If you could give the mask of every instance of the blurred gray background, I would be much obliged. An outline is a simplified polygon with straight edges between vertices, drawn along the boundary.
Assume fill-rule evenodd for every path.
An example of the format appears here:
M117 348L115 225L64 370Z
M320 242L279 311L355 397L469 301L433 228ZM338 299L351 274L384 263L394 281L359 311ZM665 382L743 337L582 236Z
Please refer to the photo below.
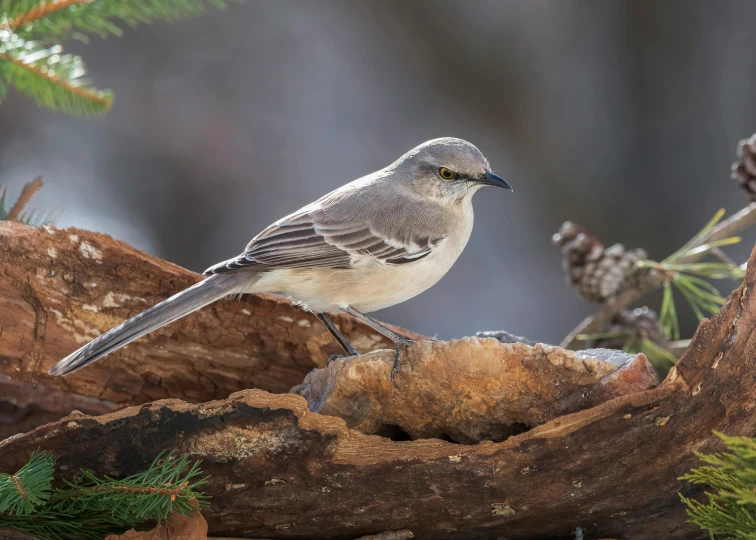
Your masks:
M604 243L646 248L653 258L663 258L685 242L720 206L734 212L746 203L728 176L737 141L756 131L756 49L753 35L756 1L631 1L251 0L192 20L128 29L124 37L68 44L68 50L82 54L97 85L116 90L115 109L102 119L73 118L43 110L14 93L0 109L0 182L16 195L25 181L42 174L46 185L31 207L65 209L59 224L103 231L160 257L198 271L240 252L248 240L271 222L348 181L385 166L414 145L442 135L469 139L487 155L497 172L515 186L514 194L487 189L476 196L476 229L462 258L439 284L421 296L378 314L383 319L429 335L452 338L487 329L504 329L542 341L557 342L594 308L565 285L558 252L549 237L568 219L589 227ZM746 242L730 252L744 261L755 238L746 234Z

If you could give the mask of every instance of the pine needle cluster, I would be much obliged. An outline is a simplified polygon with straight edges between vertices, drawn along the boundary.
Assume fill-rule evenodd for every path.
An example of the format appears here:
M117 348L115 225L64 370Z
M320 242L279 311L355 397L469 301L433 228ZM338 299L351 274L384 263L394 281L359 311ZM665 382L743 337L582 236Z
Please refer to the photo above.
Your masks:
M0 527L14 528L34 535L44 540L72 540L87 539L100 540L109 534L120 534L133 527L149 522L164 522L172 512L191 516L194 510L189 501L194 497L202 506L206 505L207 497L196 490L208 479L200 477L199 462L191 462L186 456L174 457L172 453L161 453L144 472L121 479L114 479L106 476L101 478L88 471L83 471L75 482L65 482L61 488L53 488L54 458L49 452L36 451L22 468L14 474L0 474Z
M670 340L681 340L680 327L675 297L675 293L682 296L700 322L705 318L717 314L726 300L711 280L732 280L736 283L741 281L745 274L746 265L736 265L720 248L740 243L741 237L731 236L707 242L707 237L721 221L725 213L723 209L717 212L701 230L697 233L682 247L660 262L646 259L636 262L634 270L647 276L651 273L661 277L663 296L659 311L658 326L662 333L664 343L655 340L633 328L628 327L618 330L578 335L576 339L580 341L592 341L624 339L623 350L633 353L643 352L660 372L665 373L678 359L666 347ZM711 258L700 263L696 261L704 256ZM686 262L695 258L696 262Z
M60 41L70 38L85 41L93 34L103 37L110 35L121 36L123 31L119 23L132 27L157 21L173 21L202 13L208 4L222 9L226 6L223 0L0 0L0 104L11 86L41 106L75 115L102 115L112 107L113 91L97 89L88 78L83 60L78 56L65 54Z
M708 465L694 469L680 479L696 484L709 486L712 490L705 492L709 499L707 504L679 495L688 508L689 520L714 535L741 540L756 540L756 439L745 437L730 437L715 432L722 440L727 448L726 452L707 455L697 454Z

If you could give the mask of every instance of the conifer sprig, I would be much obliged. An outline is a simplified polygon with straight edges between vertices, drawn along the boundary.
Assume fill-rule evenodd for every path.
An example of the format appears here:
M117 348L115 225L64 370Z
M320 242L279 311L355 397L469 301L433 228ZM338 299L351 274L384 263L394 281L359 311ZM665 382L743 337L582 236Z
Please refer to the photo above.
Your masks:
M707 504L680 495L683 502L687 505L690 521L707 530L712 535L717 534L728 538L756 540L756 439L745 437L731 437L715 432L726 445L727 452L712 454L696 454L708 465L697 468L680 478L695 484L711 486L712 490L705 492L709 500Z
M133 28L139 24L147 24L159 21L173 22L181 19L201 15L208 5L224 10L226 5L223 0L63 0L56 2L36 0L27 2L27 9L8 18L8 27L23 38L34 39L44 39L73 37L86 40L86 35L96 34L102 37L109 35L121 36L123 31L118 22Z
M82 58L64 53L60 44L47 47L37 41L27 41L13 34L0 30L0 100L7 92L8 87L12 85L21 93L34 100L37 105L75 115L95 116L103 114L109 110L113 101L112 93L108 90L102 91L95 89L86 77L86 71ZM7 38L3 39L5 33Z
M16 474L0 474L0 513L6 513L10 515L29 515L50 498L51 492L51 486L55 461L50 453L46 452L35 451L28 462Z
M225 0L0 0L0 105L4 100L8 90L12 86L42 106L69 114L91 116L104 114L112 107L113 95L110 90L97 90L86 77L85 66L80 57L64 54L58 41L67 38L75 38L85 41L93 34L103 37L110 35L120 36L123 32L121 25L133 26L160 21L173 21L200 14L210 5L220 9L225 9Z
M702 229L682 247L661 262L643 261L638 262L638 268L657 272L664 277L663 286L663 298L660 310L660 324L668 339L680 340L680 330L677 310L675 304L673 287L683 296L695 314L699 321L718 312L726 300L715 286L705 280L731 279L737 281L742 280L745 274L745 268L729 262L678 262L692 256L704 256L721 247L736 244L741 241L740 237L734 236L700 244L721 220L725 213L723 209L718 211Z
M60 501L58 509L67 514L80 514L87 511L104 512L111 512L127 523L138 523L153 519L163 521L173 512L192 516L193 509L187 501L194 496L201 504L207 497L197 492L197 488L206 482L207 477L198 478L201 473L198 462L191 463L186 456L175 458L161 453L147 471L119 480L108 477L99 478L89 471L83 471L83 481L75 483L69 483L65 489L56 491L56 496Z
M62 540L86 538L100 539L109 534L118 534L148 521L164 522L172 512L190 515L195 511L188 500L197 499L201 507L206 505L207 496L197 491L207 478L201 476L198 462L191 462L187 456L176 457L171 453L161 453L144 472L122 479L100 478L88 471L82 471L82 477L75 482L66 482L62 488L51 489L55 459L47 452L35 452L29 462L15 474L0 475L0 527L9 527L28 532L46 540Z

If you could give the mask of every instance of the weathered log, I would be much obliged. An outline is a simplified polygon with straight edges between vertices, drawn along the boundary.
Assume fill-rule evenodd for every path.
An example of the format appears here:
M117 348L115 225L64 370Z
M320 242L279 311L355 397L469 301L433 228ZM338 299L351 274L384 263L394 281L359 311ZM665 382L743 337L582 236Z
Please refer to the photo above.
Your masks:
M470 444L484 440L499 441L555 418L619 396L652 388L658 384L656 372L643 354L633 355L614 350L598 349L575 352L548 345L503 344L494 338L466 338L452 341L420 342L406 351L401 371L397 375L400 392L393 388L389 376L394 358L393 350L330 362L326 368L314 370L292 392L306 397L310 411L343 418L349 427L368 434L379 434L393 438L444 438L454 442Z
M106 235L77 229L36 228L3 220L0 224L0 373L13 378L121 404L135 404L172 397L195 401L225 398L232 392L253 387L286 392L314 367L323 366L329 355L341 351L318 320L276 295L247 295L240 300L220 301L139 340L82 371L64 378L47 376L47 371L53 364L88 341L139 312L200 280L200 275L148 255ZM391 345L382 335L346 316L335 316L335 320L357 349L364 352ZM416 338L423 337L400 329L403 334Z
M93 415L98 415L113 411L119 408L114 404L61 391L51 389L37 385L13 380L5 376L0 375L0 440L4 439L17 434L29 431L41 425L59 420L74 410Z
M0 463L4 470L17 470L36 447L50 450L58 457L60 478L70 478L83 466L100 474L127 475L144 469L158 452L167 448L200 458L210 478L207 491L213 498L205 514L212 535L257 538L349 538L386 531L409 530L418 538L457 539L506 537L512 540L539 537L573 538L573 530L579 526L588 538L629 538L640 540L705 538L703 533L687 521L677 491L689 496L701 493L677 478L699 463L693 451L710 451L722 448L712 429L735 435L753 435L756 430L756 250L742 287L733 293L718 315L702 323L684 356L659 387L611 399L593 408L562 416L501 442L461 445L437 439L398 442L350 429L342 419L309 412L305 399L294 394L275 395L259 390L239 392L222 401L194 405L178 400L165 400L96 417L77 415L0 443Z

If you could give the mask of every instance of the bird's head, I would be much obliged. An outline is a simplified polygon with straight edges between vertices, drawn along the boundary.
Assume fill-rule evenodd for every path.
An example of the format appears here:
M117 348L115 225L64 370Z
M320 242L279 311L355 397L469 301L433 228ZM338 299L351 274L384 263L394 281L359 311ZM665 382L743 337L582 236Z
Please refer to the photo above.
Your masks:
M428 141L411 150L390 166L401 178L410 179L412 189L424 195L452 203L472 196L481 186L494 186L512 190L508 182L491 172L490 164L477 147L462 139L446 137Z

